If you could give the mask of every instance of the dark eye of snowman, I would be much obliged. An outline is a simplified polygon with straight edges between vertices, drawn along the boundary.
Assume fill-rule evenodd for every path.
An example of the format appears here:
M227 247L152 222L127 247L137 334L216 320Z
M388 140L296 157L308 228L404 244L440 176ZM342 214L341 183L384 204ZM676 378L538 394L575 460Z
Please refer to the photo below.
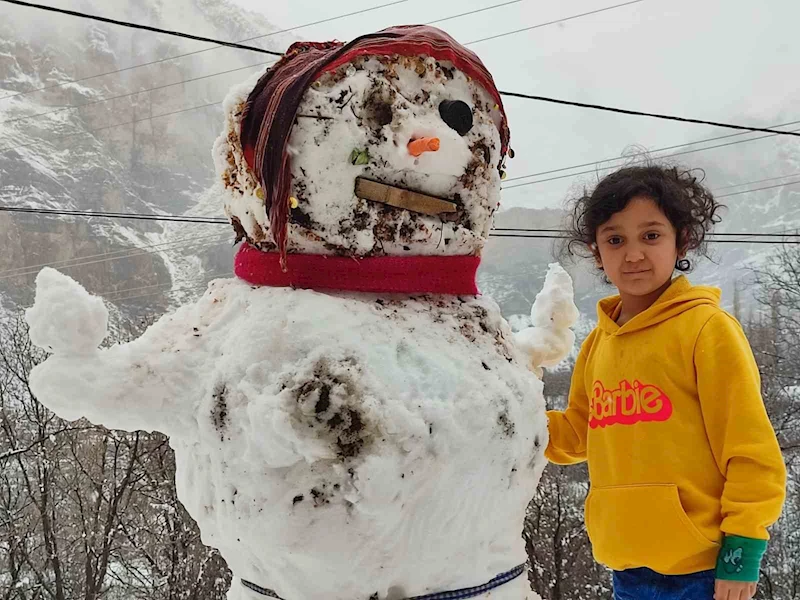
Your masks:
M473 125L473 116L472 109L465 102L458 100L443 100L439 105L439 112L441 117L446 124L462 136L466 135L471 129Z
M372 100L365 105L364 118L368 125L376 129L379 129L391 123L393 119L393 113L391 104L381 100Z

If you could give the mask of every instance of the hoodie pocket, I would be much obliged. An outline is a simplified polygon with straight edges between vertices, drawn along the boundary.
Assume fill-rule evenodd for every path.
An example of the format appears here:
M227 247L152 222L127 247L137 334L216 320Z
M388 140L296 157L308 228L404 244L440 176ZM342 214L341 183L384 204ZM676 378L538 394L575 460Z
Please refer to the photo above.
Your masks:
M603 487L593 487L586 501L586 524L596 560L614 570L620 570L645 566L663 574L677 574L714 560L719 545L706 538L691 521L682 506L676 485L671 484Z

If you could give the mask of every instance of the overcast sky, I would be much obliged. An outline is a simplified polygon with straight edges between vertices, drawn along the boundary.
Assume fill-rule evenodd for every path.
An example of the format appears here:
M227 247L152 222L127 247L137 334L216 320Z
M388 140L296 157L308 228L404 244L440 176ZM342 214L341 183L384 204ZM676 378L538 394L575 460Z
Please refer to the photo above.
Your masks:
M800 2L793 0L648 0L566 22L470 45L486 63L500 89L652 112L762 126L800 119L800 86L798 82ZM510 178L618 156L629 146L640 145L650 149L723 135L730 131L706 126L681 124L509 98L505 99L517 158L510 162ZM625 0L574 0L554 2L523 0L515 4L437 24L463 43L621 3ZM296 36L309 40L349 39L390 25L427 22L500 3L504 0L408 0L400 4L353 17L298 30ZM383 4L390 0L267 0L234 0L238 5L263 14L279 27L290 27ZM566 179L504 191L504 207L516 205L536 207L558 205L578 179ZM774 151L774 141L768 140L687 157L685 164L727 160L725 152L735 152L738 162L751 156L755 164ZM742 181L781 173L743 173Z

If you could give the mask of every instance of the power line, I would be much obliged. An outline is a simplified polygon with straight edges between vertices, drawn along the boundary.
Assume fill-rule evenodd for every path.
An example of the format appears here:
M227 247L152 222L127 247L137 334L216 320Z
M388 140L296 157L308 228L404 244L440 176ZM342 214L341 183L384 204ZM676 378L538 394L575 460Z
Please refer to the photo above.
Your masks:
M793 173L781 176L744 182L712 189L710 191L716 194L716 192L721 190L751 185L758 183L798 176L800 173ZM760 191L764 189L771 189L794 184L799 182L787 182L776 185L740 191L733 194L716 195L717 198L726 197L732 195L737 195L751 192ZM510 186L511 188L538 183L546 180L537 180L539 181L530 182L513 186ZM637 161L631 164L636 164L645 161ZM605 167L604 169L616 168L616 166L612 167Z
M748 237L771 238L800 238L800 227L795 227L767 233L747 232L709 232L707 235L714 237L728 237L739 238ZM565 229L541 229L519 228L496 227L491 231L508 232L527 233L531 232L536 233L545 232L569 235L569 231Z
M169 295L197 290L207 287L209 282L190 286L176 288L171 290L160 291L161 288L167 287L173 285L173 283L157 284L122 290L118 290L101 292L95 294L115 303L158 295ZM565 239L569 236L540 236L518 235L494 235L491 237L499 237L545 239ZM742 244L753 243L761 244L768 243L774 244L775 242L742 239L744 240L717 240L717 242L724 243L740 243ZM157 289L157 291L147 293L107 298L116 294L125 294L148 289ZM224 273L214 273L207 275L208 278L230 276L230 272ZM785 241L786 244L798 244L800 241Z
M632 1L591 11L552 21L528 27L505 33L483 38L469 42L464 45L471 45L508 36L523 32L530 31L550 25L561 23L587 16L600 13L622 7L642 2L645 0L632 0Z
M219 233L202 236L192 236L158 244L152 244L111 252L72 258L54 262L44 263L0 271L0 280L37 274L43 267L51 267L61 269L66 269L113 261L145 255L159 254L164 251L173 249L172 246L179 247L184 243L188 248L193 248L216 245L211 243L205 243L197 244L197 242L211 238L219 237ZM220 244L225 242L221 240Z
M30 270L35 269L40 269L44 267L55 267L64 265L72 262L76 260L85 260L113 256L130 253L132 249L114 251L65 259L57 261L24 266L0 271L0 279ZM169 242L165 242L140 246L136 248L138 250L148 248L160 247L194 239L194 235Z
M559 234L554 230L552 234L538 234L508 233L490 233L489 237L493 237L502 238L506 237L513 238L538 239L569 239L568 235Z
M103 127L81 131L74 133L61 135L47 140L39 140L34 142L1 148L0 153L9 151L38 145L42 143L53 142L61 140L65 138L91 134L100 131L112 129L141 122L143 122L158 118L170 116L195 110L199 110L213 106L220 106L222 101L217 101L202 105L191 107L138 119Z
M119 302L147 297L151 296L164 294L165 295L169 295L177 293L186 292L197 290L207 287L208 282L205 283L182 288L178 288L162 292L160 291L117 298L111 299L115 302ZM214 274L210 277L214 277L221 274ZM230 275L230 273L226 273L225 275Z
M131 249L131 253L125 255L89 261L79 262L67 265L57 267L62 270L110 262L127 258L134 258L140 256L158 254L164 250L157 251L153 250L146 250L136 253L135 249ZM221 241L214 244L205 243L194 245L188 244L185 248L193 250L216 245L221 245L227 242ZM0 279L36 275L38 270L21 273L0 277Z
M272 32L239 40L235 43L243 43L261 39L272 36L297 30L298 29L309 27L359 15L404 3L409 0L398 0L388 3L335 16ZM202 53L215 50L223 46L220 45L213 47L164 59L169 60ZM281 52L279 56L284 55Z
M553 98L550 97L500 91L501 95L512 97L589 109L628 115L647 117L680 122L709 125L718 127L756 132L765 132L774 134L800 137L800 133L789 131L783 131L719 122L655 113L650 113L595 104L584 103Z
M58 136L44 142L54 142L66 137L84 135L146 121L153 119L205 108L220 104L215 102L199 106L188 108L104 127ZM622 165L617 164L579 172L513 185L504 185L501 189L505 190L584 175L617 168ZM657 157L658 159L669 158L756 141L772 137L775 135L770 134L702 148L698 148ZM507 181L513 181L593 165L598 165L604 162L625 161L627 157L618 157L521 176L508 179ZM703 143L716 140L744 135L748 132L741 132L677 145L660 148L650 151L656 152ZM16 149L34 146L41 142L32 142L26 144L11 146L0 149L0 153ZM782 177L776 177L725 187L733 187L777 179ZM799 123L800 121L793 121L774 126L779 127ZM636 164L647 162L647 158L629 163ZM800 131L799 128L791 131ZM795 175L785 175L789 177Z
M93 292L93 295L97 296L101 296L105 299L115 301L128 298L108 298L108 296L115 294L128 294L132 292L150 289L158 289L175 285L176 282L169 282L131 288L114 290L107 290L99 292ZM217 272L206 275L210 278L213 277L230 275L232 272L222 273ZM203 284L195 284L192 288L205 286L207 283ZM181 289L176 287L176 290L168 291L162 293L172 293ZM153 294L146 294L149 295L155 295L163 292L156 292Z
M747 131L764 132L780 135L788 135L800 137L800 133L782 131L683 117L625 109L595 104L584 103L521 93L500 91L499 93L505 96L552 103L615 113L689 123L710 125L720 127ZM137 29L142 29L196 40L209 42L224 46L281 56L282 54L250 46L229 42L222 41L186 33L140 25L124 21L115 20L75 11L70 11L17 0L0 0L3 2L100 21ZM645 0L633 0L628 3L605 8L607 10L643 1Z
M522 2L524 0L512 0L498 4L466 12L436 20L427 22L426 25L432 25L455 19L480 13Z
M751 181L743 183L734 184L718 187L713 190L716 191L749 185L763 182L772 181L780 179L784 179L790 177L800 176L800 171L795 173L789 174Z
M708 240L709 242L718 243L747 242L758 243L771 243L776 244L785 243L800 243L800 234L792 234L788 233L782 234L737 233L712 233ZM498 229L492 230L502 232L495 234L490 234L490 237L528 237L536 239L572 239L565 230L553 230L551 235L537 234L527 234L525 229L514 230Z
M0 206L0 212L9 212L66 216L91 217L117 219L124 219L179 222L192 223L217 224L229 224L228 219L194 216L168 215L133 213L122 213L47 209L19 207Z
M272 64L272 62L264 62L247 66L214 73L159 86L106 98L96 100L82 104L62 107L49 111L27 116L0 121L0 125L28 120L61 112L68 110L76 110L82 108L133 96L149 92L156 91L202 80L218 76Z
M92 292L92 295L99 296L111 302L117 303L123 301L158 295L168 295L195 290L207 287L209 280L203 283L175 289L162 291L158 291L141 294L123 296L114 298L108 298L107 296L119 293L123 294L148 289L159 288L163 288L174 285L174 282L144 286L133 288L114 291ZM231 275L229 271L228 273L213 273L206 276L210 278Z
M769 239L760 240L744 238L742 239L710 239L709 241L713 243L757 244L768 244L775 245L792 244L790 245L800 244L800 239L785 239L781 241L767 240ZM566 235L541 235L533 234L529 235L525 234L509 234L500 233L496 234L490 234L490 237L499 238L534 239L571 239Z
M540 101L553 102L560 104L608 111L639 116L644 116L684 122L696 123L738 129L745 131L756 131L767 132L772 135L735 142L740 143L777 135L791 135L800 136L796 131L780 131L764 128L758 128L708 121L621 109L592 104L579 103L540 96L535 96L510 92L500 92L504 95ZM15 0L2 0L4 2L87 18L124 26L181 36L193 39L218 43L218 47L225 46L260 51L264 50L245 46L237 43L224 42L177 32L128 23L76 12L53 8ZM122 213L116 214L109 213L104 214L76 211L47 211L41 209L34 211L42 214L67 214L73 216L101 216L109 218L125 218L140 219L153 218L147 216ZM240 68L158 87L89 103L75 107L68 107L42 114L49 114L62 110L95 104L158 89L206 78L217 75L256 67L264 64ZM211 103L205 105L187 108L146 118L95 129L59 137L69 137L122 126L152 119L208 107L218 103ZM645 0L634 0L634 1L551 22L528 28L531 29L588 15L641 2ZM216 220L197 220L197 218L171 215L157 219L165 221L216 223L221 222ZM769 186L718 196L723 197L730 196L791 185L800 182L796 181L773 186ZM495 8L515 3L520 0L516 0L508 2L443 19L434 22L439 22L453 18L481 12ZM3 210L15 212L33 212L33 209L24 209L7 207ZM0 153L12 149L36 145L32 143L0 149ZM710 148L703 148L681 153L676 153L671 156L712 149ZM506 187L510 189L534 183L541 183L547 179L534 182ZM13 121L23 120L30 117L24 117ZM272 54L281 55L273 52L264 51ZM716 147L726 146L734 143L721 145ZM575 176L579 174L572 174L568 176ZM478 40L474 43L485 40Z
M149 214L137 213L122 213L68 210L40 209L9 207L0 207L0 211L44 214L66 216L93 217L120 219L146 220L180 222L211 224L230 224L227 219L209 217L193 216Z
M223 41L172 30L170 30L103 17L86 13L26 2L22 0L0 0L6 3L72 16L93 20L125 27L169 35L197 41L212 43L217 45L256 52L281 57L282 53L268 50L261 48L241 44L234 42Z
M714 195L717 198L721 198L739 195L766 190L778 188L789 185L794 185L800 183L800 180L797 180L769 186L762 187L725 194ZM751 185L757 183L792 177L800 175L800 173L794 173L781 176L744 182L733 185L725 186L710 190L714 193L719 190ZM551 180L563 178L564 176L560 177L514 185L502 189L506 189L524 186ZM755 139L763 139L764 135L760 138L752 138ZM747 235L745 234L730 234L733 235ZM674 156L681 153L666 156ZM733 142L737 144L742 142ZM640 163L645 161L636 161ZM742 140L745 141L753 141L751 140ZM607 167L606 169L615 167ZM723 234L715 234L718 235L725 235Z
M72 137L112 129L159 118L220 105L222 101L218 101L198 106L191 107L116 124L69 134L59 135L47 140L32 142L24 144L0 148L0 153L16 149L34 146L42 142L53 142L68 137ZM668 158L678 156L750 142L773 137L779 133L796 134L800 129L795 129L788 132L778 132L771 134L708 147L689 150L665 155L657 158ZM585 174L596 173L595 169L519 184L507 185L501 189L512 189L529 185L568 178ZM595 163L588 163L540 173L516 177L506 181L510 181L532 177L551 172L556 172L593 164L606 161L599 161ZM743 135L748 132L744 132L678 145L672 147L680 147L720 139ZM793 121L778 126L800 123L800 121ZM623 157L618 157L610 160L618 161L626 159ZM606 170L614 168L620 165L600 168ZM654 153L671 147L653 150ZM646 162L647 158L633 163Z
M168 295L196 290L207 287L208 282L191 286L164 291L160 291L161 288L167 287L175 284L171 282L162 284L155 284L133 288L118 290L108 290L94 294L104 298L111 302L121 302L146 297L158 295ZM533 239L568 239L569 236L539 235L492 234L491 237L504 237L522 239L532 238ZM770 243L774 244L778 242L742 239L743 240L715 240L720 243L739 243L743 244L750 243ZM142 294L130 295L131 291L132 292L152 289L160 290ZM229 276L230 272L224 273L212 273L207 277ZM800 241L789 241L787 240L781 243L793 244L800 243ZM116 294L129 294L121 296L108 298Z
M149 66L215 50L222 47L218 45L213 47L172 56L150 62L142 63L115 70L102 73L30 90L25 92L19 92L1 97L0 100L6 99L22 95L26 95L88 80L131 70L142 67ZM255 37L238 40L238 43L260 39L336 20L357 15L402 3L409 0L401 0L389 3L341 15L272 32Z
M663 159L716 149L765 139L775 137L774 133L731 142L673 153L656 157L658 159ZM529 185L564 179L578 176L586 174L593 174L599 171L614 169L623 166L619 164L607 167L603 167L598 169L594 169L527 182L502 187L502 189L512 189ZM639 164L647 162L646 158L629 163L632 164ZM623 157L609 160L627 160ZM722 138L711 138L704 141L709 141ZM790 132L800 132L800 129L795 129ZM521 177L517 179L535 176L529 175ZM702 143L702 141L689 144ZM733 135L745 135L743 133ZM731 136L721 136L724 137L733 137ZM598 163L588 163L591 164L600 164ZM655 153L660 150L654 150Z
M508 182L561 172L609 162L623 161L628 160L628 157L613 157L608 159L597 160L585 163L519 176L509 178L504 181ZM729 138L747 135L748 132L739 132L678 144L649 150L648 153L654 153L666 151ZM798 124L800 120L770 126L770 129ZM741 141L740 143L747 142L774 136L770 135L751 138ZM616 166L610 166L599 169L603 170L616 168Z
M155 288L158 289L172 286L175 282L169 282L167 283L161 283L132 288L125 288L113 290L106 290L99 292L93 293L93 295L102 297L105 299L113 301L116 298L108 298L116 294L128 294L132 292Z
M790 233L790 231L795 231L795 229L789 229L782 232L760 233L736 232L737 233L721 232L709 232L708 235L716 237L756 237L775 238L800 237L800 233ZM499 227L491 229L492 231L507 232L522 232L526 233L531 232L536 233L545 232L565 234L569 232L564 229L540 229L518 228L512 228Z
M277 61L270 61L223 71L137 91L96 100L82 104L70 106L60 107L54 110L39 113L32 115L0 121L0 125L28 120L61 112L91 106L148 92L160 90L239 71L273 64ZM439 23L492 10L510 5L519 3L524 0L511 0L510 2L506 2L439 19L428 24ZM402 3L409 0L400 0L391 3L354 12L296 27L295 29L343 18ZM215 50L224 46L217 46L209 48L127 68L105 74L109 74L165 61ZM254 40L291 30L286 29L279 31L238 41L240 42ZM24 93L32 93L37 90ZM0 99L11 97L7 96Z
M0 212L14 212L61 216L96 217L100 218L146 220L157 221L225 225L229 225L230 221L225 218L206 217L190 215L131 213L65 210L0 206ZM566 233L564 229L543 228L539 229L523 228L499 228L493 228L494 231L519 231L535 233ZM767 233L761 234L750 232L724 233L711 232L710 235L723 236L743 236L754 235L769 236L800 235L800 234ZM736 195L781 187L785 185L800 183L799 181L753 189L735 193ZM794 231L793 227L783 231Z
M115 213L80 211L22 208L0 206L0 212L20 212L50 215L93 217L116 219L130 219L160 221L167 221L229 225L228 219L192 216L131 213ZM496 229L501 233L490 234L490 237L527 237L537 239L562 239L568 237L563 234L565 230L553 229L545 229L533 230L515 229L511 231L521 231L525 234L507 233L500 229ZM779 237L773 233L758 234L750 232L742 232L740 233L710 234L715 235L746 238L747 237ZM800 237L800 234L787 234L778 236L783 238L792 237ZM713 239L709 241L721 243L728 243L732 240Z
M735 196L743 194L773 189L786 186L800 184L800 180L793 181L769 186L760 187L753 189L729 193L721 195L715 197L720 198Z
M258 63L253 65L231 69L155 87L92 101L78 105L62 107L37 114L0 121L0 125L28 120L61 112L90 106L149 92L163 89L210 78L243 70L274 64L276 61ZM507 2L439 19L428 24L438 23L499 8L518 3L524 0L513 0ZM399 0L399 1L355 12L297 27L301 27L319 24L347 16L351 16L408 1L409 0ZM136 66L143 66L177 58L210 51L223 47L215 45L215 47L184 54ZM246 39L240 41L247 41L276 34L289 30L288 29ZM116 72L124 71L128 69L122 69Z

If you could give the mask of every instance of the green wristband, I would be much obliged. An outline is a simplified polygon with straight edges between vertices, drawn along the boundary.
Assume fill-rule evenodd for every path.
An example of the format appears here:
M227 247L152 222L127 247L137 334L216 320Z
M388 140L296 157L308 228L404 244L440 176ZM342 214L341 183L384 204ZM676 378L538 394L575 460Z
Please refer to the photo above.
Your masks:
M717 560L716 573L716 579L745 582L757 582L759 579L761 560L767 548L768 541L732 535L725 535Z

